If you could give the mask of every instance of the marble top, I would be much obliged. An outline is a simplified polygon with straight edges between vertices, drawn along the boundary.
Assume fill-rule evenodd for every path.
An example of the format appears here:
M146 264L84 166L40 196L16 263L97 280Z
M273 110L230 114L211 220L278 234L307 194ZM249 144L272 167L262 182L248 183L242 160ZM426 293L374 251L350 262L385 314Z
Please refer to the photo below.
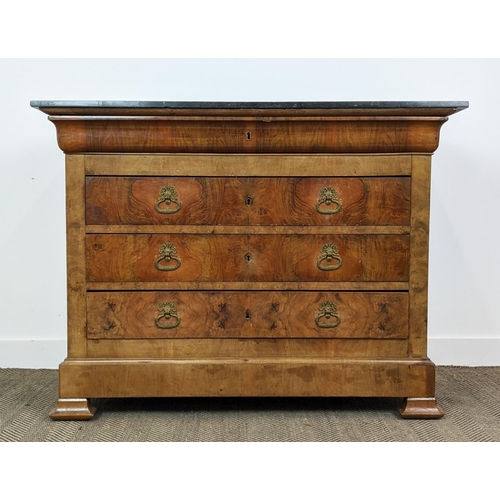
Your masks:
M317 101L295 102L234 102L178 101L82 101L62 100L58 101L42 100L33 100L29 104L35 108L115 108L146 109L248 109L305 109L371 109L375 109L448 108L458 111L467 108L470 104L466 101L347 101L333 102Z

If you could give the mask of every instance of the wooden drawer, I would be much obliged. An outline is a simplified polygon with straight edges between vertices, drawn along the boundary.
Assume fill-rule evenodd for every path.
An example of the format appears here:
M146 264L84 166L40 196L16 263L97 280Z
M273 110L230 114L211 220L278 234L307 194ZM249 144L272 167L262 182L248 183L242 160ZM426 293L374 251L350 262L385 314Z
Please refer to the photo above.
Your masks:
M101 281L205 282L254 281L261 282L288 281L407 281L409 277L409 236L405 235L185 235L171 234L167 235L93 234L86 236L87 280L92 282Z
M90 225L218 225L408 225L410 210L410 177L339 178L275 178L201 177L196 178L178 177L86 177L86 223Z
M408 294L404 292L376 292L372 293L344 292L173 292L89 292L87 296L87 337L93 339L201 338L348 338L403 339L408 337Z

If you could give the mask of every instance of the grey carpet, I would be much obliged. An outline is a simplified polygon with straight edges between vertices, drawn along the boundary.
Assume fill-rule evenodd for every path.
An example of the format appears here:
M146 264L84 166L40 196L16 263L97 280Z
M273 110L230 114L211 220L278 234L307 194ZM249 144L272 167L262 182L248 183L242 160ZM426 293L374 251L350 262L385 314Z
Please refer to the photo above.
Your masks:
M300 442L334 441L341 442L427 442L431 441L454 442L500 442L500 367L437 367L437 399L446 416L439 420L405 420L400 417L396 407L401 400L388 398L200 398L105 399L91 400L100 409L92 421L51 421L48 416L57 398L57 370L0 369L0 442L78 442L95 441L144 442L148 441L203 442L283 441Z

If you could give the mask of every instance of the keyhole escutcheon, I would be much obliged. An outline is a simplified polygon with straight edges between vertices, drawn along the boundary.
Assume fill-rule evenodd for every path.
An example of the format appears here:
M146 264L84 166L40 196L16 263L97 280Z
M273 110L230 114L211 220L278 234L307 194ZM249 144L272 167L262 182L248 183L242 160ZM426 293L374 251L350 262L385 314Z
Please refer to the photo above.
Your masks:
M245 201L246 206L250 207L252 205L253 201L252 197L248 196L246 196Z
M247 140L251 140L251 135L252 135L250 131L247 131L246 134L246 138Z

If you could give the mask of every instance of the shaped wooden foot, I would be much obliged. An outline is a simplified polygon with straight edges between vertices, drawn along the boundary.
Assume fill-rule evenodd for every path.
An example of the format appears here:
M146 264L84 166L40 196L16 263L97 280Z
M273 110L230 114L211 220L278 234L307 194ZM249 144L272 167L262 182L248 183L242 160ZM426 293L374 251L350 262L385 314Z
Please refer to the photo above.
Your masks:
M75 398L69 399L59 398L56 407L49 415L52 420L88 420L92 419L96 411L96 408L89 404L88 398Z
M443 417L444 413L437 405L435 398L406 398L403 404L399 409L400 412L403 418L414 419L438 419Z

